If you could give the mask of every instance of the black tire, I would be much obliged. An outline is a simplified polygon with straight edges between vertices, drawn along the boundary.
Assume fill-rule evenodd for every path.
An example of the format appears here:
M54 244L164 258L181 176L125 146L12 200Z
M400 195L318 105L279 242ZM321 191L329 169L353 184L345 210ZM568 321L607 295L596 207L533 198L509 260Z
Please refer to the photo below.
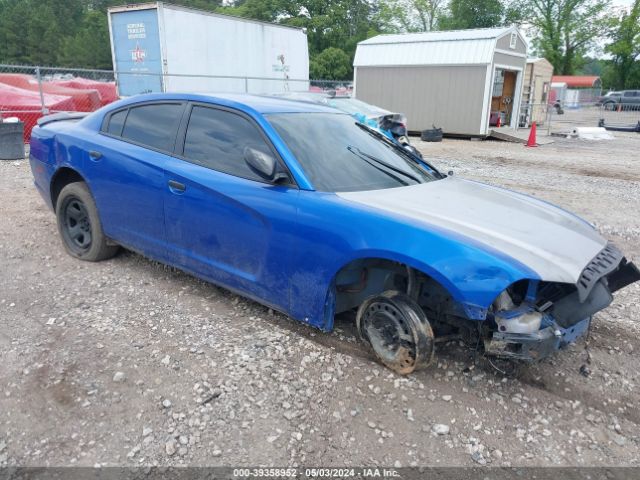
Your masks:
M400 374L405 375L412 373L415 369L429 365L433 361L435 350L435 344L433 331L424 312L417 303L406 294L395 291L388 291L381 294L370 297L363 302L357 312L356 323L359 336L372 350L374 354L380 362L392 370Z
M97 209L92 196L85 182L75 182L67 185L63 188L58 196L56 204L56 212L58 228L64 247L71 256L86 261L98 262L112 257L117 253L119 246L110 244L103 232Z
M421 140L427 142L438 142L442 141L443 137L443 132L441 128L435 128L421 131Z

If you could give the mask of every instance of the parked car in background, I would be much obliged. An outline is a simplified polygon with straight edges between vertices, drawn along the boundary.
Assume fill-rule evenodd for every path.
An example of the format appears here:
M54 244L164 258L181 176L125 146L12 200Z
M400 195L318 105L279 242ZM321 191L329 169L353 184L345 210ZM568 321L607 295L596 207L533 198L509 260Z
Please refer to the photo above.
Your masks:
M152 94L123 99L77 121L61 115L42 119L31 135L30 163L38 192L55 212L62 243L71 256L88 262L109 259L123 246L251 298L321 330L331 331L336 313L356 311L357 332L383 364L403 375L433 360L436 335L459 336L491 355L526 361L542 359L586 333L593 314L607 307L613 300L612 293L640 279L640 271L586 221L544 201L504 189L445 175L345 112L321 105L278 98L240 95Z
M379 130L391 140L396 142L417 157L422 158L422 154L414 147L410 143L407 130L407 120L405 115L400 113L394 113L347 95L340 95L333 91L325 92L292 92L275 95L277 96L294 100L315 103L330 106L351 115L359 121Z
M618 109L625 110L640 110L640 90L626 90L622 91L612 91L603 96L598 100L598 104L602 105L606 110L614 110Z

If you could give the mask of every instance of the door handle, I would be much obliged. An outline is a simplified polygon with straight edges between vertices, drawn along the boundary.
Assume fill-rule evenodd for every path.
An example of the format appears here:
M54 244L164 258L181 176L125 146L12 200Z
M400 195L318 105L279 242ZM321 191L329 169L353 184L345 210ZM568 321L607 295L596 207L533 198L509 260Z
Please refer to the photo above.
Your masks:
M92 150L88 152L91 159L92 160L96 161L100 159L102 157L102 153L98 151Z
M186 190L186 186L183 184L174 180L169 180L168 183L169 188L172 192L177 193L182 193Z

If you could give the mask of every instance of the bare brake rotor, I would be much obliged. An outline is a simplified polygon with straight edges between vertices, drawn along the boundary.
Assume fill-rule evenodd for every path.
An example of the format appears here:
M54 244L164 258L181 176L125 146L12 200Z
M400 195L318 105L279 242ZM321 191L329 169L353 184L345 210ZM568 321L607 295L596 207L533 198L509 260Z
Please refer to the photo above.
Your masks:
M378 295L371 297L364 301L358 310L356 320L358 332L362 340L369 344L377 358L387 367L402 375L406 375L412 372L417 368L428 365L433 360L434 352L434 335L426 316L417 303L405 294L395 291L388 291Z

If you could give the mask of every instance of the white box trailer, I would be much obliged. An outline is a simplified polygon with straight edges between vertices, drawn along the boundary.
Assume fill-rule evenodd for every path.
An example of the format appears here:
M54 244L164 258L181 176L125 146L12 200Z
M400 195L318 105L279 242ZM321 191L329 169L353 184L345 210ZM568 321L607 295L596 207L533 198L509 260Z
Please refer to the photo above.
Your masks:
M306 30L203 11L158 2L108 8L108 18L113 62L119 94L125 96L153 92L233 92L270 93L286 91L308 90L309 59Z

